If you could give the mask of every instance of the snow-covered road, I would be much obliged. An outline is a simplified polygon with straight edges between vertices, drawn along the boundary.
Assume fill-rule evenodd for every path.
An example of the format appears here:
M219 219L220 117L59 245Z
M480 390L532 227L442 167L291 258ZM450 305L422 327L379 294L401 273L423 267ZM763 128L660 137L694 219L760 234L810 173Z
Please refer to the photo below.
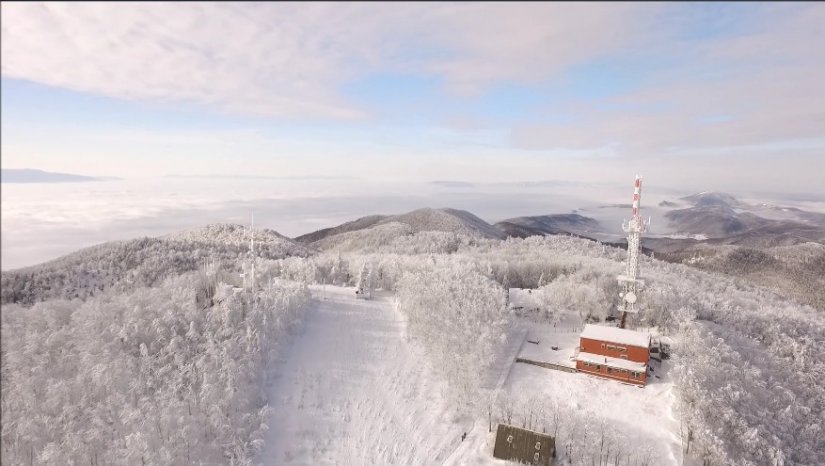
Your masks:
M455 449L466 426L453 420L448 404L442 396L443 383L427 368L419 349L405 339L406 322L388 297L379 297L371 301L356 300L353 288L327 287L325 291L314 287L314 307L308 311L302 333L296 337L280 362L273 369L277 375L269 388L272 411L264 452L261 458L263 464L415 464L439 464Z

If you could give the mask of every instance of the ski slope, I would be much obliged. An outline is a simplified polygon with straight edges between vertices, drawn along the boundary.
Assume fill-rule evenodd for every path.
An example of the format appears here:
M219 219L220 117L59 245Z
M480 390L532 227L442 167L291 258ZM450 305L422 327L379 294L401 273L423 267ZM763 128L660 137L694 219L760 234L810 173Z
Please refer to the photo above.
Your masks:
M264 450L260 462L267 465L284 464L316 465L321 464L440 464L459 444L462 433L470 428L465 423L455 419L449 405L442 395L444 384L428 369L418 348L405 339L406 322L389 297L378 296L373 301L355 300L354 288L313 287L314 307L308 311L303 330L273 370L276 375L268 390L272 411Z

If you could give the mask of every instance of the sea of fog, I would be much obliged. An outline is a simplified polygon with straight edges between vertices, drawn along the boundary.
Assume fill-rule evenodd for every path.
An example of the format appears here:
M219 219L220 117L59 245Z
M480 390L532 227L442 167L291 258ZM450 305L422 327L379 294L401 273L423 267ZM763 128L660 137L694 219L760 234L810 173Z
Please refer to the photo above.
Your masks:
M467 210L491 223L518 216L577 212L597 219L608 229L619 233L621 222L628 214L626 207L604 207L619 204L629 204L633 187L596 184L557 182L481 184L457 183L417 183L360 179L286 179L246 177L236 178L220 177L204 178L164 177L158 178L69 183L2 184L2 269L6 270L37 264L101 242L149 236L160 236L213 223L248 223L254 210L256 227L273 229L287 236L292 237L372 214L397 214L424 207L449 207ZM654 232L660 211L656 206L661 199L673 199L687 193L649 187L643 197L645 213L654 217Z

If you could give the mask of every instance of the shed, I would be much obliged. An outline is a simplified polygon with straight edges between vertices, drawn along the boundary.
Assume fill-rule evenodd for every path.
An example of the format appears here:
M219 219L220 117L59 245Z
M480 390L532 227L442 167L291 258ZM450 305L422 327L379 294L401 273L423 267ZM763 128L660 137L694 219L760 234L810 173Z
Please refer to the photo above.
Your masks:
M506 460L512 460L532 465L549 466L555 455L555 441L552 436L504 424L499 424L497 430L493 457Z

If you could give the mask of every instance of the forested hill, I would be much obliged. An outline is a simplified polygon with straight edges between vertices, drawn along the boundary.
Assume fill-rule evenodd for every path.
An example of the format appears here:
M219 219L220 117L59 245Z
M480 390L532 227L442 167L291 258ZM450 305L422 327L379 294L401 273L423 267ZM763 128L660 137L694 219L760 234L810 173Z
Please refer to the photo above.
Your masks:
M334 227L326 228L302 235L295 238L296 242L307 244L315 242L331 236L352 231L362 230L373 226L388 216L382 215L370 215Z
M207 260L216 263L224 263L229 270L236 270L240 263L238 259L249 252L249 232L239 225L216 224L200 229L183 232L160 238L146 238L106 243L83 249L43 264L2 273L2 304L17 303L27 305L53 298L71 299L76 298L84 299L110 287L125 291L144 286L155 286L166 278L201 268ZM267 259L278 259L291 256L305 257L309 254L306 248L272 230L256 230L256 256Z
M605 229L595 219L576 214L555 214L551 215L520 217L507 219L497 223L494 226L508 236L523 238L536 235L555 234L573 234L585 237L604 233Z
M448 208L422 208L407 213L395 215L371 215L334 227L320 230L297 237L296 241L312 245L320 249L327 249L343 243L374 244L369 238L380 236L389 241L398 237L424 232L446 232L464 236L480 238L503 239L504 235L492 225L468 211Z

